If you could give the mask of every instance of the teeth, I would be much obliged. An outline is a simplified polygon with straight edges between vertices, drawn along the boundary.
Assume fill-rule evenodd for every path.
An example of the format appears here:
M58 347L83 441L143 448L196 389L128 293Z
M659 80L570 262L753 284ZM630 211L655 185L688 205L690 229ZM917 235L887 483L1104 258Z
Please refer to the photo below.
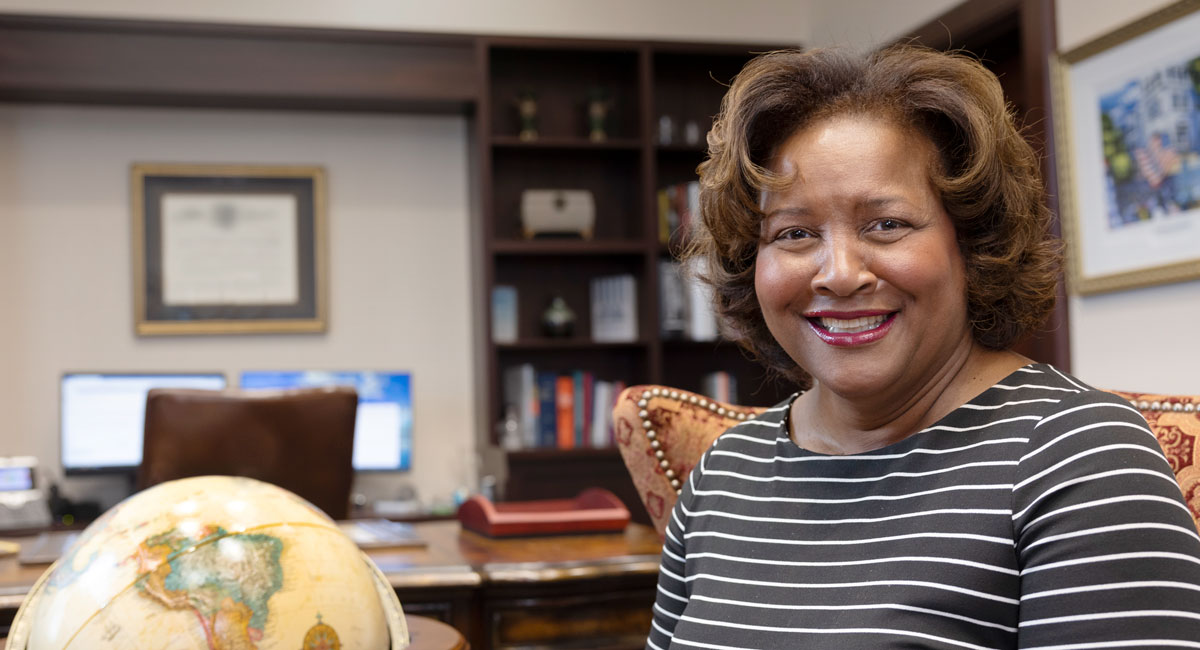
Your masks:
M823 327L832 333L856 333L865 331L876 328L886 320L887 315L876 315L878 316L862 317L848 320L822 317L818 319Z

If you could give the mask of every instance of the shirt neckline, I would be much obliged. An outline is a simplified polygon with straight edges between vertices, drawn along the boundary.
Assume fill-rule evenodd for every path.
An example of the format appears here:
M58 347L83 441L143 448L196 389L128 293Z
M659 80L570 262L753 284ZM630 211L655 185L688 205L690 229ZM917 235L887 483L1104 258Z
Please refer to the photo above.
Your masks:
M859 453L842 455L817 452L798 445L789 434L789 426L792 404L803 392L793 393L786 401L782 416L777 426L777 444L785 445L795 452L811 456L837 458L854 458L895 452L900 446L910 444L916 438L931 431L959 412L965 406L976 403L997 390L997 386L1004 384L1020 373L1035 369L1041 373L1046 364L1036 362L1032 362L1013 371L930 425L888 445Z

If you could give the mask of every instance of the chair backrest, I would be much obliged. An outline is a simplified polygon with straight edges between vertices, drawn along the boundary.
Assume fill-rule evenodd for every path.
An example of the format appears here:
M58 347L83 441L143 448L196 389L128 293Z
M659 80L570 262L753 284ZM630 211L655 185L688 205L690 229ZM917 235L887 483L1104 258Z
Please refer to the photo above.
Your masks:
M1172 395L1144 393L1110 390L1115 394L1127 399L1146 419L1176 476L1188 508L1200 531L1200 466L1198 462L1200 455L1200 395Z
M630 387L620 395L613 412L615 430L619 448L641 497L659 534L663 535L683 481L715 438L731 426L765 410L715 402L697 394L665 386L643 385ZM1200 530L1200 433L1200 396L1179 396L1110 391L1130 401L1145 417L1171 465L1193 518Z
M357 398L354 388L338 387L259 391L217 391L186 389L154 389L148 392L144 428L143 458L137 477L138 490L173 479L204 475L227 475L251 477L278 485L308 500L334 519L346 519L353 476L352 457Z
M613 410L613 425L618 446L640 496L658 533L662 536L684 480L716 437L735 424L752 417L766 409L745 407L713 401L698 394L665 386L640 385L630 387L621 393Z

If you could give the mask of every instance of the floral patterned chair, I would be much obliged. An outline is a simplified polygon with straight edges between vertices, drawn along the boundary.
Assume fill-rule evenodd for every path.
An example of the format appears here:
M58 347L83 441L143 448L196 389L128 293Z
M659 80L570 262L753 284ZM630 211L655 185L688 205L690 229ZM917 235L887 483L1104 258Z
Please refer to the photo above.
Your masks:
M643 385L630 387L620 394L613 412L614 429L618 447L640 496L660 536L663 534L683 481L717 436L733 425L753 417L764 410L716 402L698 394L664 386Z
M717 402L695 393L665 386L640 385L627 388L619 397L613 412L617 443L635 485L658 532L662 536L684 480L716 437L734 424L754 417L765 410ZM1177 396L1111 391L1130 401L1146 418L1176 475L1189 508L1200 530L1200 400L1200 396Z
M1128 400L1145 417L1156 437L1178 481L1189 509L1200 530L1200 395L1172 395L1141 393L1112 390L1112 392Z

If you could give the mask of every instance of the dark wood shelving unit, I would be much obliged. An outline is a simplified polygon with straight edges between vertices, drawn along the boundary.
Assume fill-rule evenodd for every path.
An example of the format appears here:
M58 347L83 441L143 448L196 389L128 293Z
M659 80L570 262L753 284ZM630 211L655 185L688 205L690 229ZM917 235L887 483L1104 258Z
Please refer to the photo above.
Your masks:
M595 240L551 239L542 240L499 240L491 243L492 252L497 255L562 255L566 256L581 255L644 255L647 246L645 242L640 240L613 240L607 241Z
M535 140L522 140L519 136L509 135L496 135L491 137L491 146L496 147L537 150L537 149L575 149L587 151L621 150L636 151L640 150L642 144L639 139L627 138L616 138L599 141L593 141L583 137L540 137Z
M541 338L520 339L510 343L497 343L496 347L502 351L572 350L582 350L603 349L615 350L644 348L651 344L644 340L640 340L628 342L602 342L583 338L573 337L559 339Z
M728 342L669 341L660 333L658 265L678 248L658 242L657 189L696 178L696 167L704 160L704 139L731 77L762 47L618 41L495 38L483 40L479 64L483 84L476 137L481 144L483 306L480 311L490 324L490 291L499 284L517 287L518 341L494 344L486 332L487 409L492 423L500 419L505 411L503 380L506 369L527 362L539 370L564 373L583 369L599 380L669 384L698 392L705 372L729 370L744 388L744 403L772 404L789 391L764 379L766 373ZM645 514L615 448L562 450L541 448L508 452L508 499L568 497L587 485L604 485L621 496L640 519ZM590 240L522 239L520 197L525 189L588 189L595 200L595 226ZM590 341L590 280L624 272L636 278L638 338L631 343L601 343ZM577 315L572 339L552 339L541 335L540 316L553 296L561 296ZM607 138L597 142L588 138L586 99L599 87L611 101ZM516 97L529 92L538 97L537 139L521 139ZM673 125L671 134L659 130L663 115Z

